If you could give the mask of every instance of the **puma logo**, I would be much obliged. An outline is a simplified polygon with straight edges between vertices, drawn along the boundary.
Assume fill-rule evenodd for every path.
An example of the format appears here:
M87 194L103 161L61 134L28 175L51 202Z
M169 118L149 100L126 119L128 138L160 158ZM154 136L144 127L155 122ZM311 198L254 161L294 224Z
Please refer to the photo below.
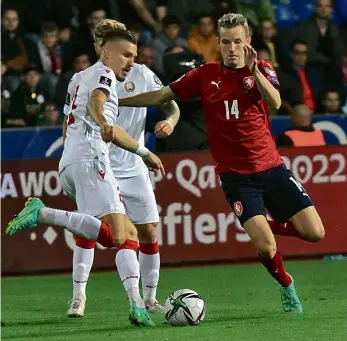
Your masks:
M214 81L211 81L211 84L214 85L219 89L219 85L221 82L220 80L218 83Z

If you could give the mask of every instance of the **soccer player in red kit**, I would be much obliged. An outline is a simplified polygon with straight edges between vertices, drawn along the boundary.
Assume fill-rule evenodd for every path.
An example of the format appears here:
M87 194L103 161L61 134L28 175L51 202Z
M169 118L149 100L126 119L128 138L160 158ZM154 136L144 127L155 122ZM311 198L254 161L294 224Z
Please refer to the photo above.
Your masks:
M143 106L158 105L171 100L178 96L182 101L195 97L201 97L203 111L206 123L210 152L216 163L216 171L219 175L227 199L255 247L263 264L274 279L280 284L282 305L286 312L303 312L302 307L296 292L293 279L286 271L283 265L281 256L277 250L274 234L293 236L312 242L321 240L324 236L324 228L320 218L305 190L284 165L276 148L271 131L269 117L269 109L276 110L281 104L278 79L271 63L257 60L257 54L250 45L251 39L246 18L240 14L229 13L221 17L218 22L219 43L223 61L215 63L208 63L190 71L167 87L161 89L120 100L120 106ZM269 211L275 221L267 222L265 208Z

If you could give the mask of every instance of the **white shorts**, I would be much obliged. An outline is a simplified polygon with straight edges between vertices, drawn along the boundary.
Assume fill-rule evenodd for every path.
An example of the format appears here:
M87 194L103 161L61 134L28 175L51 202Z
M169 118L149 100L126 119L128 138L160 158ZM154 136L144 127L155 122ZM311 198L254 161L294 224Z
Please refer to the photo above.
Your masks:
M75 200L77 204L78 212L88 214L98 218L100 218L108 214L116 213L125 214L125 209L121 199L119 188L110 166L106 164L96 161L89 162L76 163L66 166L60 173L60 179L63 189L69 196Z
M146 172L129 178L117 178L117 182L120 188L121 193L124 205L125 205L126 213L130 220L135 224L159 223L159 218L155 196L148 172Z

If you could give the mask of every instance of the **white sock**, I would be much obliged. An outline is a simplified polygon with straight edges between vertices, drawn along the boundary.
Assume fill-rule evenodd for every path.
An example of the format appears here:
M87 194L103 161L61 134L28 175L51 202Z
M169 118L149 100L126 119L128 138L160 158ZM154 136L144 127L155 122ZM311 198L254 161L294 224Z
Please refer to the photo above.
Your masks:
M135 301L138 307L145 307L144 303L140 295L139 288L139 284L140 272L139 263L137 259L136 251L129 249L122 249L117 252L116 256L115 261L120 278L127 293L129 298L130 305L132 305L132 302Z
M94 248L89 248L89 249L78 247L80 246L75 245L74 249L73 258L73 271L72 275L73 281L73 297L77 297L86 296L86 289L87 283L91 269L93 264L94 254Z
M143 292L143 299L145 303L153 303L156 299L156 293L159 280L160 256L159 252L151 255L145 254L140 251L139 254L139 260L141 275L142 284Z
M92 240L97 240L101 224L101 221L98 219L86 214L70 212L46 207L39 210L38 221L39 223L48 224L64 227L75 235L79 235L87 239Z

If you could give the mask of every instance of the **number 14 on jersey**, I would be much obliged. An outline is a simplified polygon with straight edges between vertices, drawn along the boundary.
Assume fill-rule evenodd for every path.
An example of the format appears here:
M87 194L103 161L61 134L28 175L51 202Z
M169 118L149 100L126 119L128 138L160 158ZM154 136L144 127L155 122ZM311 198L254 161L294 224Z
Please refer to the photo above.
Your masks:
M235 116L235 119L239 119L239 113L238 104L238 100L233 100L230 109L229 102L230 101L224 101L225 108L226 114L226 119L229 120L230 120L232 114L233 115Z

